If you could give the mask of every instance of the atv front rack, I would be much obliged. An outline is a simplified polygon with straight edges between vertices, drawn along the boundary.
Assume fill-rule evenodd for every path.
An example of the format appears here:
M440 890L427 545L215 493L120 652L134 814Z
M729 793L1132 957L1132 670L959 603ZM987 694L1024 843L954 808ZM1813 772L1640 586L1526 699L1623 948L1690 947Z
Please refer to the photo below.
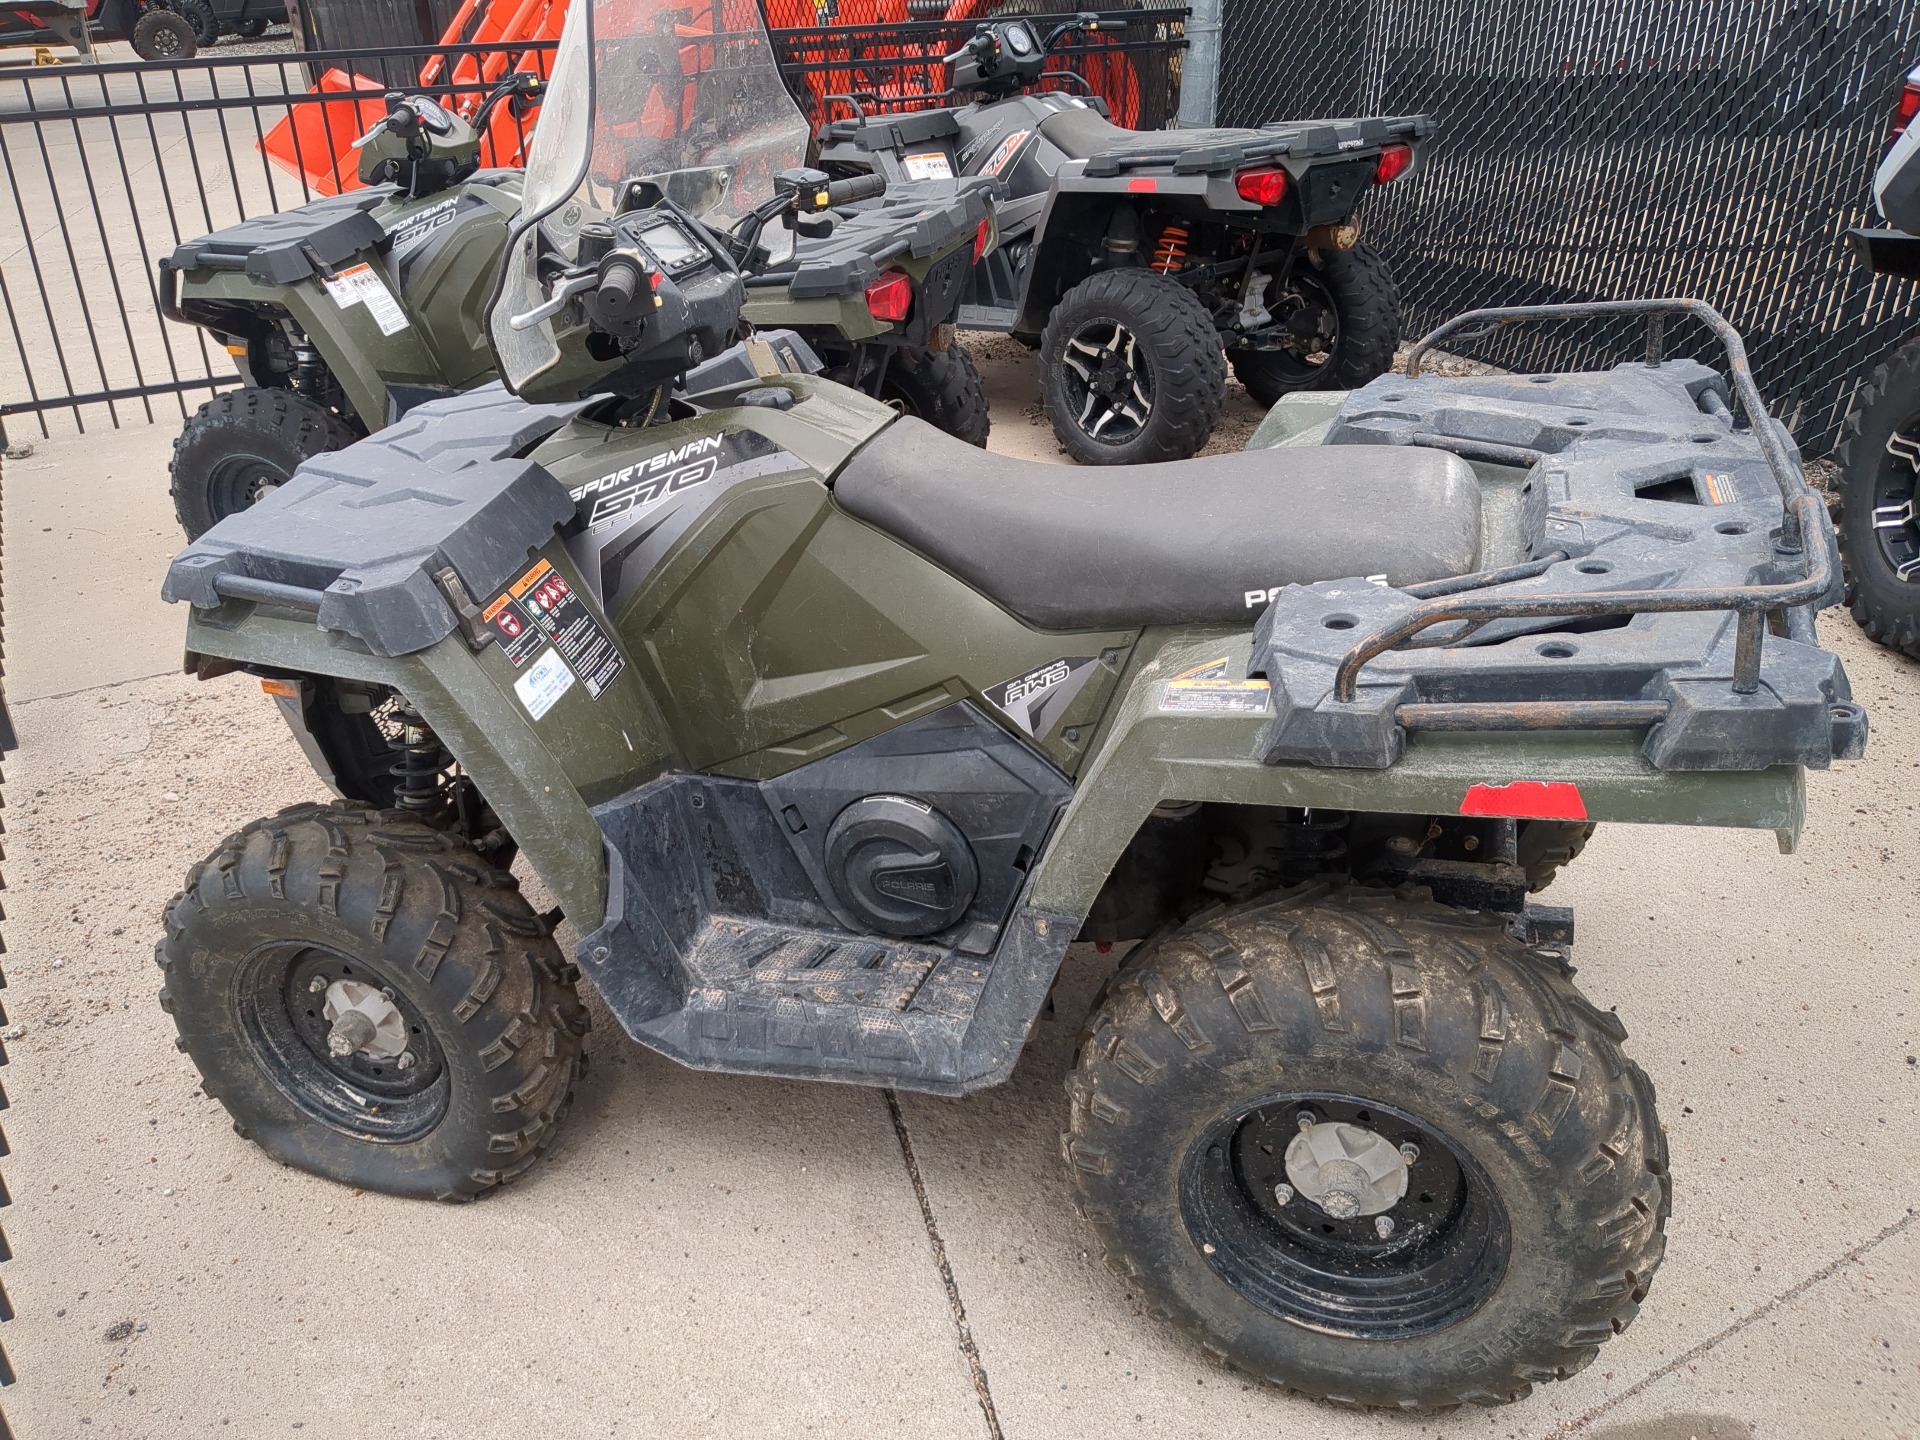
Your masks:
M1530 560L1394 591L1342 582L1285 591L1261 618L1249 671L1272 679L1280 715L1262 738L1262 759L1369 766L1392 764L1410 731L1650 730L1647 755L1661 769L1750 769L1783 762L1820 765L1863 749L1866 717L1849 699L1837 662L1818 648L1812 615L1839 598L1832 532L1785 436L1764 410L1740 335L1704 302L1671 299L1482 309L1453 318L1413 346L1404 378L1385 376L1347 399L1327 443L1408 443L1527 472L1526 486L1550 491ZM1527 320L1646 316L1646 361L1602 375L1526 376L1440 382L1412 395L1424 355L1449 335L1483 336ZM1749 428L1735 429L1715 371L1664 357L1665 319L1691 315L1716 336L1726 354L1733 395ZM1689 484L1715 493L1683 500L1687 510L1643 498ZM1636 616L1702 617L1653 633L1626 630ZM1741 473L1756 448L1775 494L1765 494ZM1511 643L1549 630L1555 637L1525 653ZM1620 585L1612 576L1637 569L1650 583ZM1735 621L1729 650L1718 615Z

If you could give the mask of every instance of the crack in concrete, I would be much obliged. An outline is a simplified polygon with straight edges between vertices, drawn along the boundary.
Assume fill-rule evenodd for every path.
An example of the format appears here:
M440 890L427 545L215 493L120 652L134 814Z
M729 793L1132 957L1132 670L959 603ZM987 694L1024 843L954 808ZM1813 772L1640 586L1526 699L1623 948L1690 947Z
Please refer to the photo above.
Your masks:
M903 1158L949 1303L960 1349L968 1364L976 1396L981 1408L989 1440L1005 1440L989 1388L988 1379L970 1330L962 1300L917 1162L910 1135L895 1091L888 1087L883 1092Z
M1550 1433L1548 1438L1575 1434L1620 1405L1713 1350L1724 1341L1809 1291L1876 1247L1913 1226L1920 1217L1920 1213L1910 1208L1904 1217L1880 1230L1784 1291L1768 1299L1731 1324L1650 1373L1620 1393L1609 1398Z
M91 694L99 691L110 690L151 680L189 673L177 668L115 680L99 682L65 691L22 698L16 696L11 699L12 707L17 710L33 705Z

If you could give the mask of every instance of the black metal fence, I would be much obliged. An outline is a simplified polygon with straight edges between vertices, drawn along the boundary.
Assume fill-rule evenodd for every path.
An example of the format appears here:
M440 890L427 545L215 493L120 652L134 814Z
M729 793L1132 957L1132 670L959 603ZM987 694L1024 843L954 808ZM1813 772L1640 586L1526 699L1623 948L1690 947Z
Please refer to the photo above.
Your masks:
M8 329L0 351L0 427L32 425L44 436L55 417L79 429L185 410L215 388L238 382L230 359L201 333L165 323L156 308L155 263L183 241L262 213L298 206L336 187L336 158L382 109L381 91L414 85L422 64L439 57L437 94L464 97L486 93L489 80L456 78L491 60L494 68L555 47L550 42L510 47L413 47L18 69L0 73L0 162L6 186L0 205L0 297ZM511 163L530 126L508 109L506 154L483 144L482 163ZM309 94L310 75L358 73L371 88Z
M1842 239L1849 226L1872 223L1870 184L1902 77L1920 55L1920 8L1905 0L1581 0L1548 7L1513 0L1227 0L1219 108L1222 124L1339 115L1430 113L1439 129L1422 169L1370 200L1361 214L1369 237L1396 269L1413 334L1469 307L1601 298L1696 296L1722 309L1747 338L1761 390L1812 457L1830 449L1857 380L1895 343L1920 327L1920 289L1861 270ZM1628 357L1639 336L1585 326L1556 333L1519 331L1464 349L1480 358L1517 369L1566 368Z
M778 63L788 85L816 123L845 116L848 110L823 103L829 96L852 96L868 109L895 110L954 103L942 57L959 49L980 22L943 20L863 25L784 25L790 11L814 12L811 0L764 0ZM1188 6L1155 4L1070 10L1060 4L1046 3L1031 19L1043 31L1080 13L1099 15L1101 32L1068 37L1053 49L1049 72L1060 74L1060 84L1079 91L1092 90L1107 101L1116 122L1140 129L1160 129L1173 122L1179 107L1180 58L1185 48L1184 24L1191 12Z
M495 46L394 46L0 71L0 301L8 327L0 349L0 431L110 425L184 415L215 389L238 382L232 363L203 333L168 324L159 317L154 264L184 240L332 192L352 168L347 146L382 111L381 92L421 84L437 96L477 97L506 69L545 61L551 41ZM972 33L972 21L881 27L780 27L773 32L782 70L797 99L820 119L823 96L846 89L877 91L896 104L945 79L937 59ZM1123 30L1072 44L1068 59L1113 99L1117 115L1149 128L1168 123L1177 107L1182 8L1127 9ZM491 134L509 154L483 147L482 163L514 164L533 121L514 117L509 135L496 123Z

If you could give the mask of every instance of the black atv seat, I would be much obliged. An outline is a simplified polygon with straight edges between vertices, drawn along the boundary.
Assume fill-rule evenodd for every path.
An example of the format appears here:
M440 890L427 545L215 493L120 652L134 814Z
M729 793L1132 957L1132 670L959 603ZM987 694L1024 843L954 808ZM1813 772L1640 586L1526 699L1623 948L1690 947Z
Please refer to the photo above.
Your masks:
M1143 134L1114 124L1094 110L1075 106L1050 115L1039 126L1041 134L1071 159L1085 159L1139 142ZM1163 134L1154 138L1163 149L1168 142Z
M1072 106L1049 115L1039 126L1041 135L1072 159L1090 159L1096 156L1134 151L1194 150L1218 145L1271 139L1262 133L1240 129L1210 129L1170 131L1135 131L1114 124L1091 107Z
M897 420L853 457L835 482L836 500L847 513L904 542L1029 623L1044 629L1085 630L1164 624L1253 621L1276 586L1379 575L1395 586L1471 573L1480 540L1480 492L1470 465L1450 452L1403 446L1339 446L1267 449L1166 464L1081 468L1020 460L981 451L915 418Z

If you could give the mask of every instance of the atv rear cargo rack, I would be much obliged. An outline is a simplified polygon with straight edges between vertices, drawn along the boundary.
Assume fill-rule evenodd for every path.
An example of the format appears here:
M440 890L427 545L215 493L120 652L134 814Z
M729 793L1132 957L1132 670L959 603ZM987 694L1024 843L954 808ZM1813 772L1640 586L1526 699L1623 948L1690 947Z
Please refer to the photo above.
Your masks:
M1813 613L1840 598L1831 529L1783 430L1765 412L1738 332L1701 301L1664 299L1481 309L1453 318L1414 345L1403 377L1385 376L1347 398L1327 443L1414 444L1517 470L1550 493L1527 559L1469 575L1393 590L1349 581L1288 588L1259 620L1249 672L1272 681L1278 713L1258 744L1265 761L1383 768L1399 758L1407 732L1649 729L1645 755L1659 769L1751 769L1855 757L1865 746L1866 721L1834 659L1815 643ZM1443 339L1531 321L1644 315L1648 329L1644 363L1599 375L1519 376L1448 382L1414 395L1422 358ZM1745 429L1736 429L1715 372L1693 362L1664 360L1665 319L1673 314L1694 317L1720 341ZM1686 526L1642 514L1649 492L1675 499L1674 486L1714 492L1685 512ZM1735 617L1729 656L1723 621L1628 633L1636 616ZM1739 473L1756 446L1777 496L1742 492ZM1639 567L1643 582L1610 589L1607 576ZM1524 653L1507 643L1543 634L1554 636ZM1504 436L1448 433L1447 427L1504 432ZM1514 443L1531 426L1535 444Z

